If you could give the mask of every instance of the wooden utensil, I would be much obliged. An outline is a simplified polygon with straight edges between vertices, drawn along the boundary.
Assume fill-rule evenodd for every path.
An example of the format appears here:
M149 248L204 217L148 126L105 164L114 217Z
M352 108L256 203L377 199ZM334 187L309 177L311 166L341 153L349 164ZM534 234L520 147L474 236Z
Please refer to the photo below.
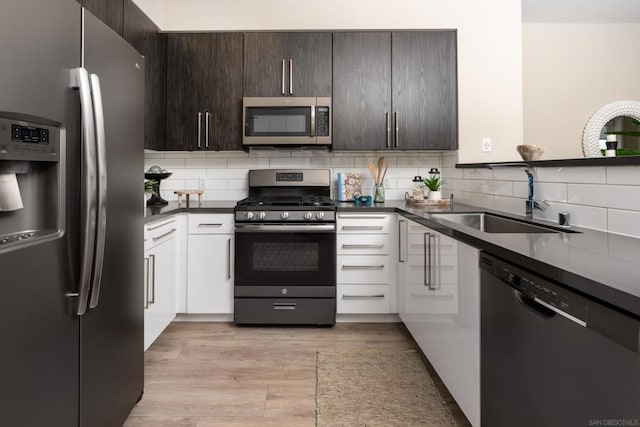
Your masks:
M377 179L377 175L376 171L375 166L371 161L369 164L369 169L375 181Z
M378 159L378 169L376 179L376 184L379 185L381 184L382 173L384 162L384 158L383 156Z
M385 168L383 173L379 184L383 184L384 183L384 179L386 175L388 167L388 165L385 165Z

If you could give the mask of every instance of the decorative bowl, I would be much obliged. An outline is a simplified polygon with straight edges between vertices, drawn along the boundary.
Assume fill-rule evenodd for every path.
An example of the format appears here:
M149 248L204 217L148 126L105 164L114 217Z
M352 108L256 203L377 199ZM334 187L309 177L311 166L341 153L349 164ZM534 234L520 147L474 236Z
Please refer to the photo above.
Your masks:
M524 144L522 145L518 145L516 148L518 152L521 156L523 160L527 161L531 161L538 160L544 152L545 148L540 146L528 144Z

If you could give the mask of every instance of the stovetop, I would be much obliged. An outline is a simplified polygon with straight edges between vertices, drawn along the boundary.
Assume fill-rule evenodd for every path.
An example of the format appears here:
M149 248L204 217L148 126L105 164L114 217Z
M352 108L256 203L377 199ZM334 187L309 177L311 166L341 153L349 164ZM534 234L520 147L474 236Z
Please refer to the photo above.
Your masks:
M276 196L266 197L248 197L238 202L236 207L243 210L250 209L277 210L302 208L306 209L313 208L328 208L332 211L335 207L335 203L332 199L326 196Z

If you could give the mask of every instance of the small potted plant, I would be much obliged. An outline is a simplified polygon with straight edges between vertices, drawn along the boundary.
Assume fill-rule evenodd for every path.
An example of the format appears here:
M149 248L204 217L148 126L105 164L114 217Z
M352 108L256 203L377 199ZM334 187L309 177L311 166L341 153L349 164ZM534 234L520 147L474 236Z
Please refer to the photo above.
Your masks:
M429 190L428 197L429 200L441 200L442 196L441 192L441 188L445 181L441 179L439 175L432 175L424 179L424 183L428 190Z

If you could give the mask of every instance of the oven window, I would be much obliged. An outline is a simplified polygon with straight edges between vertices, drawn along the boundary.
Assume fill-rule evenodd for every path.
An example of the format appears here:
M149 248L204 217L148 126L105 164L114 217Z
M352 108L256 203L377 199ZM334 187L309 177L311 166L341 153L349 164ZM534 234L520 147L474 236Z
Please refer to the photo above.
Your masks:
M318 243L290 242L255 242L253 252L253 271L316 271L319 269L320 249Z
M335 233L293 232L235 232L235 284L244 286L263 285L269 286L276 285L306 286L310 285L325 286L335 286L336 274L336 242Z
M310 126L311 120L310 107L282 107L284 108L248 107L247 112L245 135L249 136L310 136Z

